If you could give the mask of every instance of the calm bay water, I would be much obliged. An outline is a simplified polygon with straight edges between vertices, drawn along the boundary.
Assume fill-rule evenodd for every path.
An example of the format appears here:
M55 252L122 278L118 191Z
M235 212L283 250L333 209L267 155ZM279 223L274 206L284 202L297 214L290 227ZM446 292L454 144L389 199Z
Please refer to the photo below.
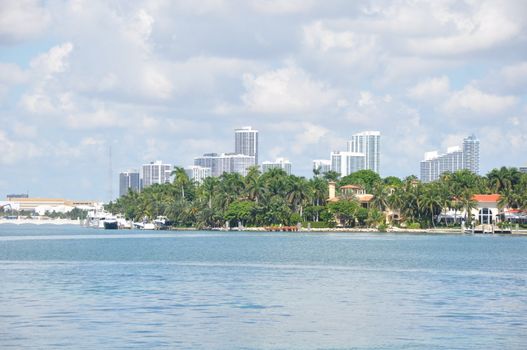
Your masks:
M325 233L321 234L277 233L245 233L104 231L74 227L0 225L0 349L277 349L527 349L527 237Z

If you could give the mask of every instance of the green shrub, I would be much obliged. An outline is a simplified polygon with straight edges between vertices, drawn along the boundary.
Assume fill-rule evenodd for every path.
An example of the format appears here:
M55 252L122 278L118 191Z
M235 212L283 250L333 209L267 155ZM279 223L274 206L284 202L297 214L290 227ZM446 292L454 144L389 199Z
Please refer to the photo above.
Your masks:
M378 228L379 232L386 232L388 227L389 226L384 223L383 223L379 225Z
M334 224L322 221L318 222L303 222L302 225L305 228L307 228L310 223L311 228L330 228L334 227Z
M291 213L289 224L291 225L295 225L299 222L302 222L302 217L297 213L293 213L292 215Z
M420 223L414 222L415 223L411 223L407 224L407 228L410 229L420 229L421 227Z

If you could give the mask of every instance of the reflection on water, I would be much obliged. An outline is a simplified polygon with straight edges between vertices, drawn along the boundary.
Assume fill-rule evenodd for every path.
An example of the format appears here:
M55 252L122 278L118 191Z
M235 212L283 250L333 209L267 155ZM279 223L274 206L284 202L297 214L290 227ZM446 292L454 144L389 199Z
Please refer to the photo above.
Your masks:
M25 229L0 227L0 348L140 349L320 349L526 349L527 340L527 239L511 237L419 236L325 234L171 233L150 234L130 231L108 235L95 231L73 227L56 229L52 227Z

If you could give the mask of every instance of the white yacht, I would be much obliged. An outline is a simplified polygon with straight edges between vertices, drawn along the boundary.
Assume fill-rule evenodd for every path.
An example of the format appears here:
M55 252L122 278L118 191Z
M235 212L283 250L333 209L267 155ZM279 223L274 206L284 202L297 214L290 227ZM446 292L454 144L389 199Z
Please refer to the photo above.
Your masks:
M90 211L87 215L86 219L83 226L94 228L105 229L118 229L119 227L118 222L116 217L110 213L103 211Z

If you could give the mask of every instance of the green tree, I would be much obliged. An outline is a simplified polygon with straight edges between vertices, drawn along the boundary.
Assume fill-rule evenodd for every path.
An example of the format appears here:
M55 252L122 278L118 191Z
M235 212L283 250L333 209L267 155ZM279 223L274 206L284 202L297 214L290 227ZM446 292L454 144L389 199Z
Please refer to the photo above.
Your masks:
M233 201L229 206L225 214L225 219L230 221L232 224L232 221L240 222L244 226L253 218L253 214L256 204L251 201Z

